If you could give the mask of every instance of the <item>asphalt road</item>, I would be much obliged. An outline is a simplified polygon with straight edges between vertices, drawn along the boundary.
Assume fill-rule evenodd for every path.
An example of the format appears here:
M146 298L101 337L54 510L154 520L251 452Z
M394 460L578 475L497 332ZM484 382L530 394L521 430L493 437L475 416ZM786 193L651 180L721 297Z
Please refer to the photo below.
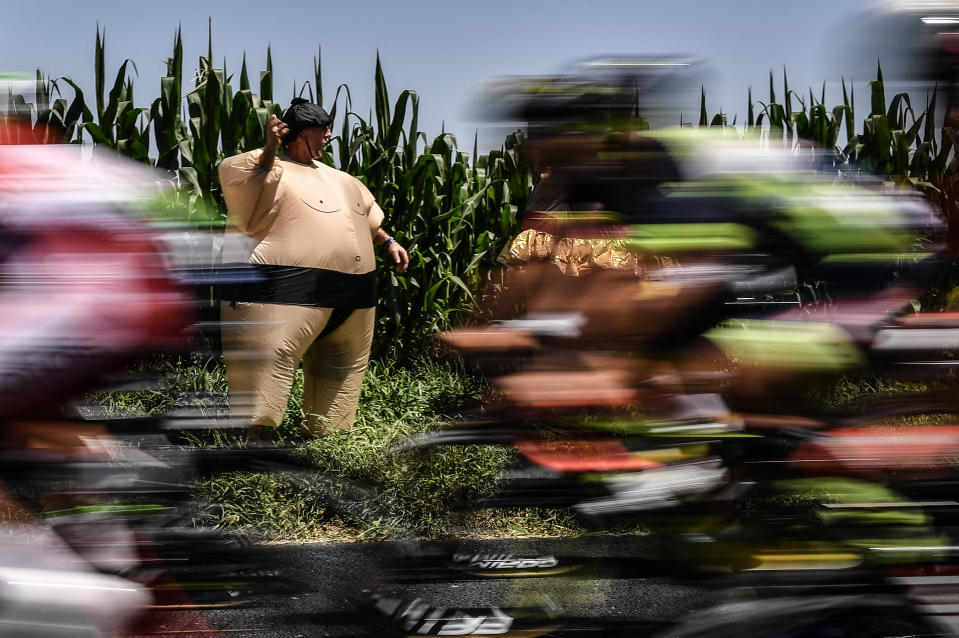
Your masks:
M206 621L225 636L286 638L343 635L343 626L331 620L330 612L352 610L347 598L361 592L376 592L408 602L418 598L432 605L455 609L497 606L505 608L533 607L585 617L635 622L665 623L682 617L685 613L721 599L721 593L680 583L663 576L635 577L635 571L623 575L621 568L632 560L654 552L648 539L637 537L586 537L573 539L524 539L467 541L452 544L354 543L324 543L269 545L256 547L258 562L284 567L287 575L306 584L301 592L263 596L253 606L205 610ZM448 564L458 554L461 567L478 559L495 568L453 575L432 569L417 570L415 564L393 572L389 567L394 559L415 547L416 555L428 554L437 559L432 564ZM511 565L516 557L538 558L548 566L555 561L552 571L572 570L558 575L520 578L501 578L494 566ZM427 582L398 582L405 579L422 581L426 577Z

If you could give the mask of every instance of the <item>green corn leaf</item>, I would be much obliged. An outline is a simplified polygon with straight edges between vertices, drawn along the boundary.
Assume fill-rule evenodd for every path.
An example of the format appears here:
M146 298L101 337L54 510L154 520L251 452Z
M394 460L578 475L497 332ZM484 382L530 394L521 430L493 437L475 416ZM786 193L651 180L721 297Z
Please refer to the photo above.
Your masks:
M119 69L112 89L109 94L109 100L101 113L99 120L100 126L103 132L111 142L114 140L114 128L116 124L116 117L119 109L122 102L128 102L127 97L127 88L126 77L128 65L132 66L136 73L136 64L131 60L127 59L121 65Z
M82 124L93 121L93 114L87 106L81 89L68 77L60 78L69 85L74 91L74 98L71 102L65 116L65 128L68 129L72 128L76 130L77 136L76 140L69 138L65 139L66 142L79 142L83 140L81 136L83 128Z
M34 105L35 103L37 124L44 125L49 120L50 112L50 103L52 88L44 78L40 70L37 68L36 72Z
M850 143L855 134L854 93L851 101L848 95L845 81L843 77L842 81L843 95L843 103L845 114L845 120L847 144Z
M182 181L186 182L195 193L199 193L201 189L195 169L191 167L186 167L179 169L178 173Z
M244 152L261 148L265 142L265 128L261 123L258 113L257 107L251 106L244 123L242 152ZM251 97L251 105L254 104Z
M802 139L812 139L815 137L812 134L810 124L810 118L802 110L793 115L792 122L796 129L797 135Z
M267 70L260 72L260 90L259 95L262 100L271 102L274 100L273 93L273 80L272 65L271 48L268 44L267 53Z
M188 136L183 136L179 142L178 147L182 160L184 166L192 166L194 162L193 155L193 138Z
M87 122L82 125L84 129L89 133L94 143L98 144L109 145L111 141L98 124L91 122Z
M98 118L101 122L105 106L105 100L104 96L105 86L105 27L101 38L101 30L97 22L96 31L95 56L95 93Z
M698 125L701 127L707 126L708 122L708 117L706 107L706 99L705 95L704 86L701 86L701 100L699 121Z
M181 114L179 108L180 104L182 84L182 62L183 58L182 39L181 29L178 27L174 43L174 52L172 58L168 59L167 67L167 76L173 78L170 93L167 97L171 100L167 105L171 113L175 113L178 117Z
M322 64L321 47L318 45L317 55L314 59L314 83L316 90L316 103L322 106L323 104L322 68Z
M473 294L469 287L463 282L461 278L454 274L448 275L449 280L456 284L465 294L471 301L473 298Z
M415 93L405 89L400 95L395 105L391 123L383 143L388 152L394 150L399 143L406 115L407 105L413 102Z
M783 70L784 96L785 94L784 106L785 120L790 122L792 113L791 100L791 92L788 87L788 81L785 64Z
M881 69L877 61L877 80L870 82L871 92L871 111L870 115L886 115L884 86Z
M870 116L864 123L863 141L866 154L866 169L886 174L892 171L891 160L892 131L889 126L888 120L884 114Z
M825 105L821 103L813 107L814 118L810 124L812 129L811 134L812 138L821 148L828 149L834 145L830 131L828 116Z
M239 91L251 91L249 80L246 59L246 55L244 50L242 58L239 87Z
M409 133L404 151L404 156L403 165L404 169L408 169L413 166L418 152L418 144L420 140L426 143L426 135L418 130L418 120L419 98L415 92L411 92L411 117L409 129Z
M142 128L138 125L142 118L149 118L149 110L133 108L131 103L130 106L124 108L123 112L118 119L118 131L123 138L139 138Z
M946 169L946 164L953 149L959 149L959 136L953 128L948 126L942 128L942 140L939 152L934 161L932 169L935 174L942 174Z
M917 147L913 154L909 169L910 174L914 176L927 176L931 168L934 155L932 145L928 142L921 142Z
M208 17L208 50L206 58L210 67L212 67L213 61L212 27L212 17Z
M887 116L891 127L897 129L906 129L906 115L911 114L915 122L915 116L908 93L900 93L895 95L890 103Z
M899 129L891 131L891 174L901 176L908 175L909 147L906 141L906 136L904 131Z
M51 106L48 124L52 134L57 136L58 141L66 143L70 141L73 133L73 129L67 129L66 119L67 105L67 101L62 98L56 98Z
M914 121L913 125L909 129L906 134L904 139L907 145L911 147L916 141L918 136L919 130L923 123L925 113L921 113L918 119Z
M923 136L923 141L931 144L935 144L936 132L935 122L937 93L938 85L936 84L933 90L932 96L928 103L924 113L926 123Z
M374 100L377 128L382 136L390 127L389 99L385 79L380 60L379 52L377 50L374 78Z
M229 156L252 149L246 143L246 126L253 108L250 90L236 92L233 97L232 107L229 116L229 124L223 128L223 149L224 155Z
M474 136L472 158L473 177L475 179L477 171L478 155L478 130L474 131Z

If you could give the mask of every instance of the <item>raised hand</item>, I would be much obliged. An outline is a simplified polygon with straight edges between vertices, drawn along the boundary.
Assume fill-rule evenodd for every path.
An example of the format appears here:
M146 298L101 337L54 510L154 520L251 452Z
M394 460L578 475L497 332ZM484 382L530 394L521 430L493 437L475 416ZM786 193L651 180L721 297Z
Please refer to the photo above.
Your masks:
M281 121L275 114L271 114L268 119L266 130L266 138L265 149L275 152L279 147L283 137L289 130L287 124Z

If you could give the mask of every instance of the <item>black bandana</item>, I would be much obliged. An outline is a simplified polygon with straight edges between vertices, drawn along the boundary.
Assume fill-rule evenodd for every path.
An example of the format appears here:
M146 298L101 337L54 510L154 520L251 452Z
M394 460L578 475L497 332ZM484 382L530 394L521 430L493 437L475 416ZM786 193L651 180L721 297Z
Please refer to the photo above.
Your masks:
M288 127L288 131L281 141L287 146L296 139L300 132L307 128L314 127L328 128L331 124L332 120L328 113L321 107L302 98L294 98L283 116L282 120Z

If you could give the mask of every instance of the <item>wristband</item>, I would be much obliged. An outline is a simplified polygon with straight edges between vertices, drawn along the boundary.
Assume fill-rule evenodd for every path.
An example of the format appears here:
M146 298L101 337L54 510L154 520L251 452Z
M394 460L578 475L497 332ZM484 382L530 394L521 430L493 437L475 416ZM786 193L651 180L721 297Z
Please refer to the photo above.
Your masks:
M392 236L389 236L383 243L381 247L386 248L393 243L397 242L396 241Z

